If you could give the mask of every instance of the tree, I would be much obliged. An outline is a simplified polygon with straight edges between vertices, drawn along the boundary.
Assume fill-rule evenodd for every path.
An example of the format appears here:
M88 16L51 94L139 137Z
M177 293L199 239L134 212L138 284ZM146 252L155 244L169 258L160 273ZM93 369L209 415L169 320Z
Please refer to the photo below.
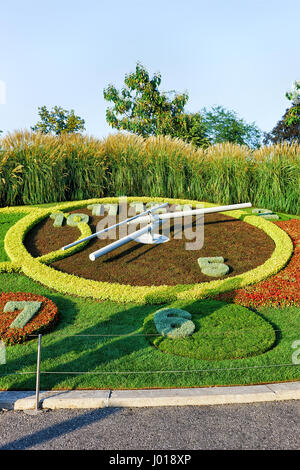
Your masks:
M273 143L279 143L284 141L290 143L296 142L299 143L300 141L300 81L294 81L294 89L290 92L286 92L285 97L293 103L290 108L286 109L285 113L280 121L278 121L276 125L269 133L265 133L264 138L264 144Z
M292 126L292 125L300 123L300 81L295 81L294 84L294 88L291 92L287 92L286 95L287 99L288 99L292 102L292 106L291 107L286 114L285 119L287 126Z
M227 142L236 143L242 145L246 145L252 148L256 148L260 146L262 134L258 127L254 123L248 124L244 120L239 118L235 112L231 110L227 110L222 106L214 106L209 110L205 108L201 111L204 126L206 127L206 131L207 137L212 144Z
M275 127L268 133L264 133L264 139L263 143L266 144L272 143L273 144L279 143L284 141L290 143L296 142L300 143L300 122L295 122L288 125L287 122L289 118L290 114L290 108L288 108L280 121L278 121Z
M103 92L105 100L114 104L106 110L106 121L114 128L135 133L144 137L155 135L167 135L180 138L197 146L207 146L211 143L218 143L227 141L256 147L260 145L261 131L253 124L248 124L238 117L233 111L229 111L220 106L214 107L209 111L204 108L203 112L197 113L186 113L184 108L188 100L188 93L179 94L174 91L162 93L159 89L161 82L161 76L158 72L150 78L149 73L141 64L137 63L135 72L125 75L125 86L119 91L111 83Z
M33 127L30 128L35 132L39 131L44 134L53 134L58 135L63 134L78 133L85 130L84 125L85 121L78 116L75 115L74 110L69 111L65 110L61 107L56 106L50 111L48 111L47 107L43 106L38 108L38 113L40 117L40 121Z
M192 144L197 147L207 147L211 144L207 134L207 129L202 117L200 113L184 113L180 115L179 120L178 126L174 129L172 133L172 137L176 137L181 139L187 142Z
M161 82L161 77L160 73L155 73L151 79L149 74L145 68L139 63L137 63L135 72L125 75L124 86L121 91L117 90L114 85L110 84L103 92L105 100L113 103L113 107L108 108L106 112L106 118L108 123L115 129L129 131L145 137L152 135L175 135L179 133L180 127L185 120L183 116L184 112L184 107L188 99L187 93L179 94L174 91L170 92L162 92L158 89ZM170 99L167 95L171 95Z

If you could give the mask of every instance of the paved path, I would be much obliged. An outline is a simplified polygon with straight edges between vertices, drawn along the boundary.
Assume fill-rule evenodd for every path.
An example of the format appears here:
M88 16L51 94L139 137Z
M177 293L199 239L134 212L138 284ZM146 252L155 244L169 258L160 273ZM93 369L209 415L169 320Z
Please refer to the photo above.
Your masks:
M58 410L43 412L36 416L30 416L21 411L0 411L0 449L67 449L146 450L171 450L228 449L300 449L300 400L292 401L206 406L139 408L106 408L90 410Z

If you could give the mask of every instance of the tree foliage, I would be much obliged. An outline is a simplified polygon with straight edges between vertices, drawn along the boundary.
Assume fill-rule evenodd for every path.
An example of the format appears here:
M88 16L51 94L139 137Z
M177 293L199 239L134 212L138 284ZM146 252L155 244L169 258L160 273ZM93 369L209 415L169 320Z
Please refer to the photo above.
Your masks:
M209 111L204 108L203 112L189 113L184 109L188 99L188 93L181 94L174 92L161 92L159 88L161 81L161 74L156 72L151 79L146 69L141 64L137 63L135 72L125 75L124 86L121 90L117 90L115 86L111 84L103 91L105 100L114 104L106 110L106 121L115 129L128 131L145 137L153 135L168 135L182 139L197 146L207 146L214 143L227 142L249 145L256 148L260 143L261 133L255 124L247 124L232 111L225 110L222 106L216 106Z
M114 128L121 130L125 130L145 137L153 135L168 135L181 138L198 146L209 143L205 137L205 130L199 113L193 114L184 112L184 108L188 100L188 93L179 94L174 91L168 92L162 92L158 89L161 83L161 77L160 73L155 73L151 79L148 72L140 63L137 63L135 72L125 75L124 86L119 92L114 85L110 84L103 92L105 100L113 103L113 106L108 108L106 112L106 118L108 123Z
M265 133L264 138L264 144L268 144L270 143L274 144L282 142L293 143L293 142L300 143L300 121L289 124L287 124L290 114L291 108L287 108L281 120L278 121L276 125L269 133Z
M201 112L203 120L203 123L206 129L207 137L212 145L213 144L227 142L234 143L242 145L246 145L252 148L256 148L260 146L262 134L258 127L253 123L246 123L243 119L239 118L235 112L231 110L227 110L222 106L214 106L209 109L204 108Z
M292 102L292 106L291 106L286 114L285 119L286 124L287 126L291 126L296 125L300 123L300 81L295 81L294 84L294 89L290 92L286 92L286 97Z
M38 107L38 113L40 117L40 121L36 125L30 128L35 132L39 131L44 134L52 134L57 135L64 134L79 133L85 130L84 125L85 121L78 116L75 115L74 110L68 111L60 107L56 106L49 111L46 106Z

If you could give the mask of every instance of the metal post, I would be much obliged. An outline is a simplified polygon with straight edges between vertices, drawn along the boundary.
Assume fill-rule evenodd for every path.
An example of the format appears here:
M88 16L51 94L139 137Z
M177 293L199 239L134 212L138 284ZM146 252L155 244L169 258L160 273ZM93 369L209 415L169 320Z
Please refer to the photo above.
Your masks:
M39 409L40 405L39 400L40 382L40 370L41 352L41 342L42 336L40 333L38 336L38 344L37 359L37 363L36 382L36 411Z

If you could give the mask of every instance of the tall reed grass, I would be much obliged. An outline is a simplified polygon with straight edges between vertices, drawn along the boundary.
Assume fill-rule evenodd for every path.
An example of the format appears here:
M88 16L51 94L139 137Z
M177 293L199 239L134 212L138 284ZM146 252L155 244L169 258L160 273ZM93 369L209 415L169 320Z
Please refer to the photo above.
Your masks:
M146 139L135 135L115 134L101 140L89 137L75 135L56 137L23 131L18 131L0 139L0 206L10 205L31 204L118 195L154 196L197 199L223 204L251 201L253 205L267 208L277 211L298 214L300 210L300 146L283 144L264 147L254 151L245 146L222 144L203 149L196 149L180 140L166 137L153 137Z

